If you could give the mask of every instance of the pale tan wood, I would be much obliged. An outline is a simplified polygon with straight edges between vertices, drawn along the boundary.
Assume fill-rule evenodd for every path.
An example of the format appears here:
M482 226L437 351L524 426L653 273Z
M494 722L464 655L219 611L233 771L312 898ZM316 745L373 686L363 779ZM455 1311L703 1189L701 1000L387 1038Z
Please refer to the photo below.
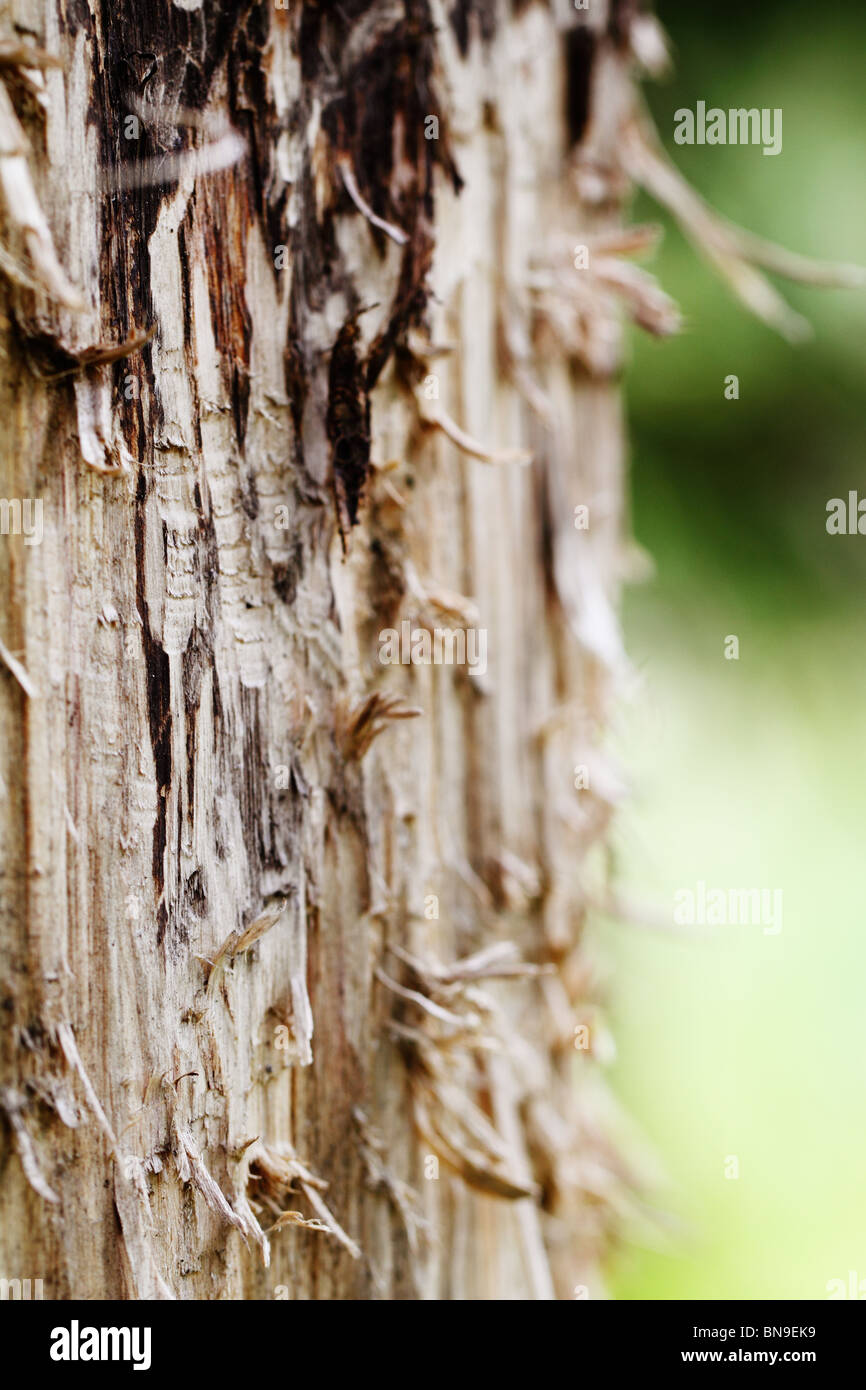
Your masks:
M577 151L568 146L565 27L588 22L568 6L478 6L464 55L449 6L434 0L431 87L462 191L436 166L428 315L404 334L424 372L413 392L392 353L371 395L372 473L344 558L333 499L328 370L339 333L357 309L361 352L383 331L397 293L405 246L367 221L371 194L351 160L343 180L321 118L341 71L301 76L301 4L272 10L246 61L262 100L244 124L231 59L215 62L202 108L185 112L171 64L171 29L151 60L134 25L103 32L105 10L18 0L0 10L1 38L39 44L65 66L0 72L29 147L22 157L46 225L30 260L8 205L0 238L27 276L0 275L0 457L3 495L44 500L43 545L0 537L1 639L33 688L0 671L2 1071L7 1118L0 1199L0 1276L43 1278L46 1298L547 1298L604 1293L599 1268L624 1177L606 1136L606 1102L592 1057L572 1044L596 989L579 940L588 900L603 891L607 798L573 788L573 765L586 762L605 788L603 730L624 669L615 612L622 570L623 434L615 373L594 379L553 325L532 279L553 265L552 237L573 243L620 221L616 134L631 88L626 56L596 4L590 129ZM378 664L377 634L401 622L487 629L488 672ZM99 126L109 120L98 58L151 76L129 108L154 135L134 169L110 167ZM548 972L443 984L434 974L498 941ZM401 20L402 4L373 4L333 62L347 63ZM362 757L357 712L374 692L401 698ZM420 190L424 175L401 153L417 136L396 113L392 186ZM454 445L466 435L487 450L532 450L534 463L487 462ZM334 239L325 268L297 248L331 217ZM154 327L155 337L119 365L93 356ZM602 298L595 318L619 359L617 309ZM594 206L579 197L581 162L591 154ZM293 352L304 360L304 393L293 401ZM485 1020L455 1039L451 1013ZM590 531L574 530L575 505L590 505ZM381 979L433 1000L422 1008ZM414 39L403 62L427 62Z

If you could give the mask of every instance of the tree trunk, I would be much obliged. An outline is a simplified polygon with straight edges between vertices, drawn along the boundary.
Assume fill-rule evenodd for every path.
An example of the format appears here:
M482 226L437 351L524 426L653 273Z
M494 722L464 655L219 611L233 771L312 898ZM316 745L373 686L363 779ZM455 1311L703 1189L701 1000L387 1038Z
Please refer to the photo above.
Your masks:
M601 1294L599 1268L624 1175L608 1140L597 1063L605 1041L593 970L579 939L587 905L605 890L604 833L617 787L598 745L623 664L615 612L622 562L623 453L618 401L619 329L607 288L580 261L610 240L627 187L616 146L630 96L632 5L362 0L270 6L247 0L12 0L0 7L0 391L3 511L0 724L2 731L2 1159L0 1276L37 1280L49 1299L541 1299Z

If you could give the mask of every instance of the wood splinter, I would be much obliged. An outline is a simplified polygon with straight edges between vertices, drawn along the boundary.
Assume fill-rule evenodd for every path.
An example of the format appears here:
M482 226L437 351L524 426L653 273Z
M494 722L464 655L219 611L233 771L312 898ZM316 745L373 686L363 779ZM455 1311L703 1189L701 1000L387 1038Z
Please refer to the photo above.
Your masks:
M401 246L408 244L409 237L402 229L378 216L363 196L359 188L348 156L344 154L337 157L337 164L342 176L343 182L349 195L359 212L372 224Z
M416 392L421 418L425 426L441 430L461 451L469 456L486 463L495 464L516 464L527 466L533 462L534 456L533 451L519 448L492 448L485 445L467 433L442 409L420 398Z
M276 925L284 911L289 899L289 895L283 895L271 904L248 925L242 928L236 928L226 937L213 960L209 963L211 967L207 988L208 994L212 993L215 984L222 973L225 963L247 950Z
M154 337L158 326L154 323L149 329L132 334L122 342L113 344L103 343L78 351L62 349L73 361L73 365L53 373L43 373L31 362L31 370L42 381L51 383L79 373L90 367L110 363L128 357L145 346Z
M338 713L337 724L337 740L346 759L361 760L377 736L385 730L391 721L411 719L421 716L424 711L418 707L405 705L402 695L386 694L376 691L359 705Z

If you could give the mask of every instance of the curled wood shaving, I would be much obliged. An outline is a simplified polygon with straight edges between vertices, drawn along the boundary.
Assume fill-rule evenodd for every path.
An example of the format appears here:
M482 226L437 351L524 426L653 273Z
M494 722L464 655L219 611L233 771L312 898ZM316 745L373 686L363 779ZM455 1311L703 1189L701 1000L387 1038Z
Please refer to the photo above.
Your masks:
M50 1076L33 1078L28 1081L28 1087L41 1101L55 1111L63 1124L69 1128L77 1128L81 1119L78 1109L66 1083L59 1077Z
M241 1212L234 1208L208 1170L188 1128L175 1124L174 1130L176 1166L182 1182L193 1182L212 1211L230 1225L240 1231L245 1241L253 1240L261 1248L264 1265L269 1265L269 1245L265 1234L253 1217L245 1200L240 1204Z
M32 276L43 292L70 309L82 310L85 304L81 293L73 286L59 262L47 221L36 196L27 161L27 142L4 83L0 80L0 193L4 202L7 223L18 233L30 263Z
M90 1107L110 1145L110 1151L113 1155L117 1149L117 1138L94 1089L79 1053L71 1026L67 1023L57 1024L56 1037L61 1049L68 1063L78 1075Z
M246 1163L249 1171L255 1166L258 1176L263 1179L265 1195L275 1201L282 1189L291 1190L295 1180L300 1179L309 1186L323 1190L327 1189L327 1182L313 1174L298 1157L289 1144L279 1149L267 1146L257 1139L246 1150Z
M610 675L624 685L630 671L617 612L589 549L583 546L574 547L574 532L565 521L566 512L555 509L552 516L553 546L553 575L557 594L575 639ZM561 492L561 483L551 469L551 494Z
M416 1004L433 1018L450 1028L462 1031L468 1026L472 1026L476 1019L474 1015L467 1019L448 1010L437 1004L432 999L418 991L401 986L387 975L381 968L377 967L375 973L377 979L389 989L403 999Z
M247 950L273 927L278 922L284 911L288 901L288 897L281 897L278 901L270 905L247 926L230 934L218 953L217 960L221 959L226 955L233 957Z
M657 223L642 223L604 229L587 235L585 239L592 256L603 256L620 257L646 254L656 250L663 237L663 227ZM566 249L571 250L572 238L566 238Z
M304 972L294 972L291 977L292 1019L292 1034L294 1039L299 1065L304 1066L311 1065L313 1061L312 1040L314 1032L314 1021Z
M363 1253L358 1245L343 1229L325 1203L316 1187L310 1186L301 1178L300 1185L309 1202L318 1213L323 1225L336 1240L346 1249L353 1259L360 1260Z
M54 373L44 374L34 368L34 373L46 382L54 382L76 374L91 366L110 363L128 357L146 345L154 337L158 325L154 324L147 330L133 334L119 344L101 343L74 353L76 365Z
M419 1009L423 1018L417 1026L394 1020L390 1031L401 1040L409 1064L416 1127L434 1152L469 1185L488 1194L512 1200L539 1196L538 1186L521 1171L526 1165L489 1120L475 1098L481 1084L489 1090L485 1076L486 1056L504 1051L503 1028L495 1003L473 983L483 978L509 978L546 973L549 969L521 962L513 943L497 943L452 964L426 963L397 945L390 949L411 969L414 988L398 985L382 972L376 972L394 993Z
M337 163L346 189L359 212L372 224L401 246L406 245L409 240L408 234L395 225L378 216L363 196L359 188L348 155L342 154L337 157Z
M522 1181L504 1167L502 1155L472 1144L471 1133L484 1118L481 1111L464 1095L458 1092L449 1107L435 1088L431 1087L425 1092L416 1085L413 1089L416 1123L420 1133L436 1155L471 1187L486 1194L509 1200L536 1198L540 1195L537 1185Z
M290 1007L272 1006L271 1011L288 1033L292 1045L284 1049L289 1055L289 1059L300 1066L310 1066L313 1061L312 1039L314 1032L314 1021L304 972L301 968L292 974L290 984Z
M662 77L668 74L672 65L670 44L667 34L655 15L637 12L633 14L628 27L628 43L633 56L646 73L654 77Z
M788 278L816 286L859 287L866 285L866 271L861 267L813 262L754 236L731 223L711 209L683 177L661 147L649 117L645 114L633 116L623 127L621 147L624 166L629 176L670 211L695 246L708 258L748 309L791 341L801 341L812 332L806 320L792 310L755 266L759 266Z
M392 945L390 949L413 968L417 974L433 987L437 984L449 985L487 978L509 979L550 974L556 969L550 964L539 965L522 961L516 944L509 942L502 942L493 944L449 965L423 962L398 945Z
M543 249L535 254L527 283L536 318L550 330L563 351L577 358L593 376L606 377L618 369L621 356L620 334L614 303L620 302L637 325L656 336L668 336L679 331L683 323L678 308L649 273L621 258L652 250L660 237L659 227L642 225L582 236L589 255L587 265L576 270L573 259L575 237L558 234L548 238Z
M289 1225L302 1227L307 1229L330 1233L330 1228L319 1220L305 1218L300 1212L293 1210L284 1210L271 1227L267 1228L266 1232L269 1236Z
M288 895L279 897L276 901L268 905L254 920L244 927L235 929L227 936L218 950L211 964L212 968L208 980L208 993L211 993L227 961L246 951L275 926L283 914L289 899Z
M87 464L100 474L116 476L127 472L133 460L123 444L115 438L113 412L112 379L107 364L96 364L74 377L74 389L79 440L82 456Z
M405 510L408 505L407 501L390 482L387 478L383 478L381 484L382 489L393 503L401 510Z
M519 448L492 448L485 445L467 433L443 410L437 404L429 402L416 391L416 398L422 420L427 426L441 430L460 450L471 457L490 464L517 464L526 466L532 463L534 456L533 451Z
M446 589L421 579L412 561L407 559L404 563L404 572L409 590L420 603L448 616L458 619L467 626L476 625L480 620L480 614L477 604L471 599L455 591Z
M658 285L653 276L639 267L610 256L597 256L593 263L594 274L601 284L613 290L625 304L633 321L640 327L654 336L661 337L674 335L681 330L682 322L680 311L674 302Z
M60 1199L43 1176L34 1145L24 1120L25 1108L24 1099L11 1088L4 1088L0 1093L0 1107L5 1112L11 1128L16 1149L26 1178L33 1190L48 1203L57 1204Z
M1 640L0 642L0 658L17 681L28 698L35 699L39 697L39 691L22 664L9 650Z
M344 1230L324 1201L320 1193L329 1185L310 1171L298 1158L289 1145L277 1150L257 1140L247 1148L244 1158L244 1165L249 1181L259 1179L262 1183L256 1194L273 1213L276 1219L274 1229L280 1225L301 1224L281 1207L288 1193L294 1192L296 1183L316 1213L320 1225L315 1225L302 1218L302 1222L310 1229L324 1230L340 1242L355 1260L361 1258L361 1249ZM280 1216L288 1218L281 1223Z
M359 704L347 709L343 706L338 710L336 731L338 743L345 758L360 761L369 749L376 737L386 729L391 721L415 718L424 714L420 708L404 704L403 696L376 691Z

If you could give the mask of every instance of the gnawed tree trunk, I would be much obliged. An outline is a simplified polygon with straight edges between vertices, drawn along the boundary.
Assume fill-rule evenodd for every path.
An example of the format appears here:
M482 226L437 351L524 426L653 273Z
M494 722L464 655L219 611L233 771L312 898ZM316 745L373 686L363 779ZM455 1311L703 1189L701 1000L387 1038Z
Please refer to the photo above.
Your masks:
M616 228L629 181L619 152L632 101L634 6L358 0L275 8L245 0L22 0L2 6L0 397L3 498L42 501L45 538L2 536L2 1105L4 1112L0 1277L43 1279L45 1298L546 1298L601 1291L598 1268L624 1176L607 1140L595 1059L604 1037L580 932L588 904L604 890L602 836L618 789L598 745L622 663L614 606L622 571L622 445L616 293L660 332L671 310L643 281L617 285ZM379 634L402 625L486 632L488 666L380 662ZM580 268L577 243L604 262L608 278Z

